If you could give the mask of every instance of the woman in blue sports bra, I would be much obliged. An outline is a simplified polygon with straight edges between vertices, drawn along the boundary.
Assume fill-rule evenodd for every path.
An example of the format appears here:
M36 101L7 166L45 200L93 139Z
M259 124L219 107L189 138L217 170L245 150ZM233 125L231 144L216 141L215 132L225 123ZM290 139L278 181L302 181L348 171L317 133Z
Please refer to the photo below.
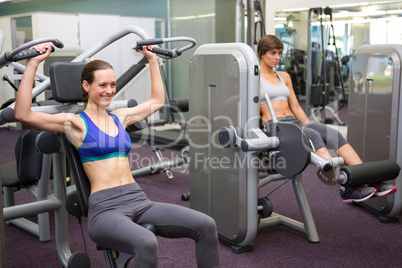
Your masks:
M293 89L290 77L286 72L277 72L273 69L277 67L283 51L283 43L274 35L266 35L260 39L257 49L260 62L260 110L262 117L262 123L267 123L271 118L264 96L266 93L270 97L274 111L279 121L299 124L303 129L312 142L313 148L316 154L325 159L331 158L325 144L329 144L336 152L340 156L344 158L346 165L354 165L363 163L360 158L352 147L343 137L338 131L323 124L318 124L310 123L304 111L299 104ZM382 183L378 183L369 187L346 188L340 185L340 194L343 203L359 202L364 201L373 196L382 196L393 193L397 190L395 186Z
M50 44L43 44L32 47L42 54L28 60L17 95L15 109L15 118L21 122L42 130L65 133L78 151L86 173L91 183L91 194L89 198L88 219L88 232L94 242L135 256L135 267L158 267L157 239L153 233L139 225L143 223L149 223L155 226L159 236L171 238L192 238L196 243L196 262L198 267L219 267L219 250L216 224L212 218L198 211L176 205L150 201L132 177L128 156L131 146L130 138L125 130L127 126L146 118L164 106L165 100L164 90L156 55L152 52L152 46L144 47L140 52L148 59L151 77L151 98L133 108L120 108L109 113L106 109L111 103L116 90L116 78L113 68L109 63L99 60L90 61L83 70L81 80L84 100L87 104L85 110L78 115L62 113L53 115L32 111L32 86L38 65L50 55Z

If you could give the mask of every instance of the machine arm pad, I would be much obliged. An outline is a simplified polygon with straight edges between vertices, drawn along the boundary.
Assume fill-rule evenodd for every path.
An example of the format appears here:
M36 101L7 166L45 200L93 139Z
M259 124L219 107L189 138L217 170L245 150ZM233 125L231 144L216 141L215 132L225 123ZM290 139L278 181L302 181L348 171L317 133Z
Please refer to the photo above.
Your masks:
M343 185L347 187L353 187L362 185L367 184L371 184L376 183L381 181L392 180L396 178L399 174L400 170L400 166L396 162L392 160L383 160L377 161L364 163L357 165L341 167L341 171L347 176L347 181Z

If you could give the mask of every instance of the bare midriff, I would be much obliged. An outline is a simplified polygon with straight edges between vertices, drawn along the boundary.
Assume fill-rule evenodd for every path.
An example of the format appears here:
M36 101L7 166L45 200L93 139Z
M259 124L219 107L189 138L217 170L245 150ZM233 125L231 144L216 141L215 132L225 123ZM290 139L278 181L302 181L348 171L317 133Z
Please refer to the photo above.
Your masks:
M286 100L278 100L272 102L272 105L275 112L276 117L279 118L285 116L294 116L289 107L288 101ZM271 115L266 104L264 104L260 106L260 110L263 118L262 121L263 124L272 119Z
M115 187L135 182L134 178L132 176L129 161L127 157L116 157L97 161L87 162L83 164L84 169L89 179L91 186L91 194L98 191Z

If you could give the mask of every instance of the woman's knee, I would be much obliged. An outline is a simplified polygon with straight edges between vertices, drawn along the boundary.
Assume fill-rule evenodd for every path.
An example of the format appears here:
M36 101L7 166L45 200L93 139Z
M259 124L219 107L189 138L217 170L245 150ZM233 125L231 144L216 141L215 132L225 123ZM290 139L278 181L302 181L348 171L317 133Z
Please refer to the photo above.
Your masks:
M338 130L323 124L308 124L307 127L316 130L321 136L323 140L328 146L336 151L341 147L348 143L347 142L346 140Z
M201 236L205 237L206 236L211 236L216 237L217 235L217 226L215 220L211 217L207 215L203 214L202 220L199 221L198 231L200 235Z
M325 147L323 147L319 149L314 152L319 156L324 159L328 159L332 157L331 156L327 148Z
M156 236L153 234L142 238L140 242L135 244L138 246L132 248L130 253L135 256L135 267L158 267L158 247L157 240Z
M201 214L200 225L204 227L206 229L213 229L213 230L217 228L215 220L211 217L203 213L199 212Z
M151 234L137 239L139 239L136 244L136 248L135 246L132 250L136 255L140 252L142 252L144 254L148 254L153 256L157 256L158 246L158 244L156 236L152 233Z
M304 130L306 133L306 134L311 141L314 147L313 149L316 151L320 149L325 148L326 150L326 146L320 133L317 131L313 129L306 127L305 126Z

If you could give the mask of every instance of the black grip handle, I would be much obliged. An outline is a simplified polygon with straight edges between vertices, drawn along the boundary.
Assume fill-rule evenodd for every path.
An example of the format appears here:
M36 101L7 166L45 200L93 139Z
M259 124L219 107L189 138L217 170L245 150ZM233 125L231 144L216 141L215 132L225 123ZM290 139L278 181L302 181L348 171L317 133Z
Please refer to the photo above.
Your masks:
M155 46L154 46L151 51L156 54L163 55L169 57L173 57L173 52L171 50L165 49Z
M64 45L60 40L56 39L51 42L56 46L56 47L61 49L64 48Z
M18 61L34 57L40 55L41 53L34 49L30 49L23 51L15 55L12 59L12 61ZM51 52L54 52L55 50L54 46L51 46Z
M155 53L163 56L169 59L174 58L181 55L182 51L178 48L169 50L170 49L164 49L154 45L151 51ZM135 48L138 52L138 50L142 50L143 46L161 44L164 43L173 41L168 39L170 38L165 39L161 38L158 38L154 39L148 39L137 41L137 45ZM176 41L180 41L182 40L178 40Z
M139 49L143 48L141 47L143 46L159 44L162 44L163 43L163 39L161 38L157 38L155 39L149 39L141 40L137 41L137 47L135 48Z

